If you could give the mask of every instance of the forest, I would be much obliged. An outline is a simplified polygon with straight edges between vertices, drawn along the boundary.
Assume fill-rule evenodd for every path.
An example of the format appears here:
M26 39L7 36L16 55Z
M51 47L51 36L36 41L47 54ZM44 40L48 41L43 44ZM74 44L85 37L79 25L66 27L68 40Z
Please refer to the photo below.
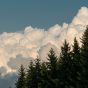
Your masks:
M36 60L32 61L30 61L28 68L24 68L24 67L25 66L21 65L18 73L18 77L15 84L15 88L88 88L88 27L87 25L85 32L83 34L81 40L80 38L81 46L79 46L79 44L75 36L74 41L74 42L72 46L70 46L70 44L65 40L61 48L59 57L56 56L55 51L51 48L48 54L47 61L41 61L41 58L38 58L37 56Z

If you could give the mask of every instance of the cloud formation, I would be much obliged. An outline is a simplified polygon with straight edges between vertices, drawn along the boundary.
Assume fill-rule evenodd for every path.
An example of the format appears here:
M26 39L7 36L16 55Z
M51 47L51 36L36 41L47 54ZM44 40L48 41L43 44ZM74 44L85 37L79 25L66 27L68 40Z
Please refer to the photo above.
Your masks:
M82 35L86 28L86 25L88 25L88 8L86 7L82 7L78 12L76 16L75 16L70 24L64 23L63 22L63 26L61 26L57 24L53 26L46 30L47 29L32 28L34 27L29 26L25 28L23 32L19 32L11 33L3 32L5 33L0 34L0 73L2 76L0 78L0 88L6 88L8 86L9 88L9 82L11 86L12 85L13 85L17 75L13 73L15 69L16 69L22 64L26 67L29 63L30 60L34 59L38 56L43 60L45 61L48 53L51 47L52 48L55 50L57 56L60 54L58 54L60 51L60 47L66 38L71 45L73 42L73 40L75 36L76 36L79 42ZM80 44L81 46L81 43ZM4 75L6 76L3 76Z
M57 24L49 28L48 30L44 29L34 28L30 26L26 27L23 32L19 32L9 33L5 32L1 34L0 35L0 67L4 67L7 71L8 72L6 73L14 71L12 70L15 69L21 64L25 63L26 64L30 58L35 59L38 55L43 61L47 57L47 53L48 53L51 47L53 47L56 52L57 55L59 54L57 52L60 52L60 47L65 39L67 39L67 40L71 45L73 42L73 40L75 36L76 36L79 42L83 32L85 31L85 26L88 25L88 8L86 7L82 7L78 12L76 16L73 18L72 23L68 24L67 23L63 23L63 26L61 26ZM2 72L4 72L3 70ZM20 55L22 56L19 56Z

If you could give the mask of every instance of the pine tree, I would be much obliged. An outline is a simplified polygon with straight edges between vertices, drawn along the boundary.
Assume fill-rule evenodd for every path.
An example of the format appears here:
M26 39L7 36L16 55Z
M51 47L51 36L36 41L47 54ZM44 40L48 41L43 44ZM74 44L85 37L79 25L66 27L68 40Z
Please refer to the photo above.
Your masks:
M38 57L35 62L36 75L36 88L40 88L41 86L41 66L40 59Z
M74 41L72 53L73 54L72 57L76 60L80 59L80 48L77 40L75 36Z
M36 59L34 65L32 61L30 63L29 67L27 71L26 83L26 87L29 88L40 88L41 82L41 67L40 60L38 59Z
M88 25L87 28L84 33L82 37L82 44L81 53L81 57L82 69L82 73L83 71L82 76L82 88L88 88Z
M51 88L56 88L57 86L57 80L58 82L57 75L57 61L58 59L56 55L55 54L54 50L51 48L50 52L49 52L47 60L48 60L48 67L47 65L48 73L48 81L47 85L48 83L48 88L50 87Z
M25 70L23 66L22 64L19 70L18 79L15 85L16 85L16 88L26 88L25 84L26 86L25 79Z
M80 48L77 40L75 36L74 41L72 53L72 58L71 56L72 60L72 81L73 85L75 88L79 88L79 84L81 77L80 79L81 75L81 63L80 52Z
M51 48L51 50L49 52L47 60L48 60L48 68L51 74L52 79L53 78L56 78L57 72L57 61L58 59L56 55L55 54L54 50ZM54 74L54 75L53 76L53 74Z
M48 88L48 74L47 67L47 63L45 62L44 61L41 65L41 88Z
M60 67L60 71L59 76L60 74L59 78L60 82L59 81L60 88L67 88L65 87L70 88L71 86L71 80L72 82L71 76L72 72L71 71L72 67L71 69L72 65L72 62L70 48L69 43L67 43L66 39L65 41L62 47L61 46L60 60L59 59Z
M34 65L32 61L31 61L27 70L26 79L26 88L36 88L36 70Z

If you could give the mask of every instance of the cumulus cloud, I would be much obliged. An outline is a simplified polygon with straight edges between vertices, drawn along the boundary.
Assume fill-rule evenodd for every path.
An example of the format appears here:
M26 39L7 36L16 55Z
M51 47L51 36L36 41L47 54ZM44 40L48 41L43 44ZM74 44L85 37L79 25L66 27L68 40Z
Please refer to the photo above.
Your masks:
M47 56L47 54L52 46L52 49L53 47L57 55L59 55L58 52L60 52L60 47L65 39L67 39L67 40L71 45L73 42L73 40L75 36L76 36L79 42L83 32L84 32L86 27L84 26L88 25L88 8L86 7L82 7L78 12L76 16L75 16L70 24L65 23L64 22L62 26L61 26L57 24L49 28L48 30L44 29L34 28L30 26L26 27L23 32L19 32L9 33L5 32L1 34L0 35L0 67L2 67L6 68L7 73L10 72L12 72L13 69L17 69L18 68L20 64L28 64L29 58L35 59L38 55L42 60L45 60ZM5 72L4 69L2 70L3 74Z
M78 12L76 16L75 16L70 24L65 23L61 26L57 24L53 26L46 30L47 29L32 28L34 27L29 26L25 28L23 32L19 32L9 33L5 32L1 34L0 35L0 72L2 76L0 77L0 88L6 88L6 87L14 84L14 80L16 79L16 74L12 74L13 70L17 70L22 63L25 67L29 64L29 61L34 59L38 56L44 61L45 61L49 52L50 48L53 48L57 56L58 56L60 51L60 47L66 38L71 45L73 42L74 37L78 37L77 38L80 43L80 39L82 35L86 28L86 25L88 25L88 8L86 7L82 7ZM8 75L4 76L2 75L6 74ZM81 46L81 43L80 44Z
M78 13L74 18L72 22L72 24L76 25L80 24L81 25L88 25L88 19L87 21L88 17L88 8L86 7L81 7L81 8L78 12Z

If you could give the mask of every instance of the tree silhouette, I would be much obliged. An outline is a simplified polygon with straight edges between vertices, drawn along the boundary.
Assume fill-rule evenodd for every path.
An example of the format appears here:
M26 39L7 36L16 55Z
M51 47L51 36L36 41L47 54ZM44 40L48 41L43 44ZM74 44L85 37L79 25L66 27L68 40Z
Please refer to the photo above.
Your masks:
M66 39L65 42L64 41L62 48L61 46L60 60L60 66L61 64L60 68L61 66L60 71L60 77L61 75L60 80L60 87L63 88L67 87L67 88L71 87L71 83L72 79L71 77L72 71L71 72L72 66L72 62L70 48L69 43L67 43Z
M75 88L81 88L79 86L81 85L79 84L81 79L81 71L82 71L81 67L81 63L80 52L80 48L77 40L75 36L74 41L72 52L72 58L71 56L72 60L72 83Z
M22 64L19 70L18 79L15 85L16 85L16 88L26 88L25 85L26 85L25 80L25 73L23 65Z
M88 25L82 37L82 41L80 42L82 42L81 55L82 69L82 73L83 71L82 76L82 88L88 88Z

